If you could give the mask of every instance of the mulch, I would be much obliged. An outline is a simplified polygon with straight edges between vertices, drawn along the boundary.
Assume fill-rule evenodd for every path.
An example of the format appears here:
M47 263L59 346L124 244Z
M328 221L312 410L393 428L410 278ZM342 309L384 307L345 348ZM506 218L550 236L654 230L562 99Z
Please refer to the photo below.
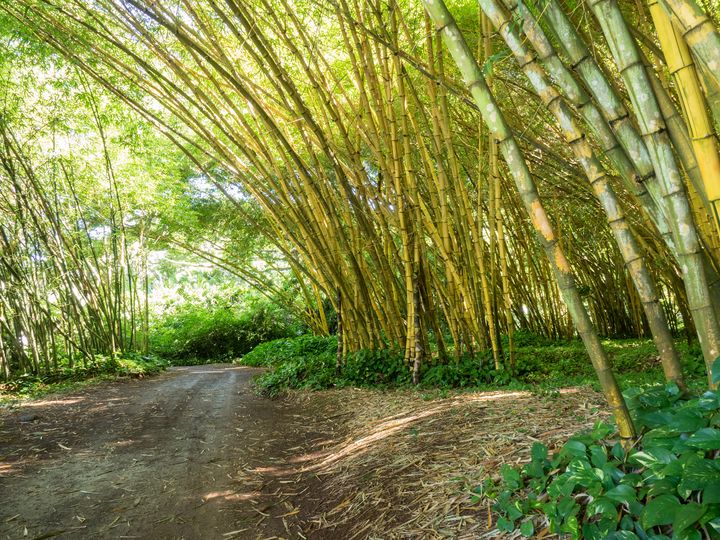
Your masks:
M287 459L284 470L276 475L277 496L283 499L283 490L295 493L299 485L312 486L314 503L300 512L306 538L381 539L514 538L496 530L487 500L473 505L471 490L488 477L497 478L502 463L517 464L528 460L532 443L543 442L552 450L561 446L574 432L590 428L598 421L607 419L601 395L584 388L564 390L554 397L533 395L527 392L491 392L457 393L443 399L432 399L415 391L384 391L348 389L311 393L294 393L286 398L302 409L318 411L318 421L331 436L315 442L313 451L302 450ZM540 531L536 537L551 538L547 531Z

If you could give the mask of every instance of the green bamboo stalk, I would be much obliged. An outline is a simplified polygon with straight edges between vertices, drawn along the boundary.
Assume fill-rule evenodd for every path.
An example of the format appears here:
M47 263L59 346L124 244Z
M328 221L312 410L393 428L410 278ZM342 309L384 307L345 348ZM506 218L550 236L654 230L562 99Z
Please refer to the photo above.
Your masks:
M689 304L697 330L707 369L709 381L712 387L711 367L720 352L720 324L713 307L697 232L664 122L655 94L631 34L615 0L589 0L590 5L596 15L627 89L634 107L637 120L662 188L663 195L673 227L673 234L677 248Z
M545 251L565 302L577 329L586 346L607 400L615 416L622 439L629 440L635 436L634 426L607 357L583 303L574 281L573 275L540 199L534 182L518 144L485 81L482 72L464 38L443 0L423 0L423 5L435 24L460 71L491 133L498 139L500 149L513 176L516 186L535 229L539 241Z
M505 41L540 98L555 117L575 155L582 166L589 182L602 206L621 252L627 269L640 296L663 367L667 379L684 386L680 361L651 277L645 259L628 223L624 213L602 164L593 150L588 140L577 124L571 109L552 84L542 67L527 48L512 22L511 16L497 0L479 0L479 4Z
M556 0L538 0L543 17L557 34L559 43L572 64L573 68L578 74L592 95L605 120L612 129L640 176L638 181L644 183L658 210L650 212L657 220L656 225L674 254L676 250L662 196L655 174L652 161L642 138L633 125L631 117L621 99L596 63L587 46L561 8Z
M602 147L604 154L609 158L629 189L637 196L651 220L661 233L669 234L669 229L664 216L647 190L641 175L606 121L602 113L588 93L558 56L554 47L532 13L524 3L516 0L506 0L505 4L512 12L518 14L523 24L523 31L552 80L558 87L566 99L576 107Z

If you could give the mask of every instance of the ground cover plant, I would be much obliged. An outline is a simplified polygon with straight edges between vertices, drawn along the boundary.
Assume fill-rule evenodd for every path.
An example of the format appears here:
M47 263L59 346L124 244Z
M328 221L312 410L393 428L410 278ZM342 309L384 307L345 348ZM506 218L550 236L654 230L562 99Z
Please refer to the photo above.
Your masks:
M490 479L476 489L475 501L485 498L493 499L493 509L498 515L496 526L499 531L510 532L517 530L528 538L541 531L588 539L632 539L651 540L720 538L720 428L720 392L712 389L697 396L684 394L675 383L626 389L625 395L641 438L621 444L615 426L599 422L591 432L576 434L554 455L549 455L548 448L540 443L533 444L530 462L519 468L507 464L502 466L497 483ZM713 367L713 380L720 383L720 357Z
M0 403L35 398L51 393L76 389L86 383L92 383L104 380L111 380L120 377L140 378L157 374L163 371L171 364L167 361L154 355L145 355L137 353L127 353L121 356L109 357L99 355L95 356L92 361L79 361L73 364L64 359L56 369L44 374L38 374L28 373L0 383Z
M402 352L390 349L378 351L361 351L348 355L341 370L337 368L337 338L306 335L263 343L236 361L243 365L268 367L271 371L258 377L257 386L264 393L276 395L290 389L319 389L348 386L373 387L405 387L412 383L409 369L403 361ZM419 387L426 389L479 389L509 388L548 391L563 387L583 385L599 389L587 354L580 340L549 341L543 338L526 335L515 351L516 359L515 372L495 369L490 352L426 365L420 372ZM625 339L621 340L607 340L604 344L610 353L616 371L624 387L655 382L662 373L655 348L650 340ZM688 382L694 388L702 387L704 375L702 356L699 346L678 341L677 345Z

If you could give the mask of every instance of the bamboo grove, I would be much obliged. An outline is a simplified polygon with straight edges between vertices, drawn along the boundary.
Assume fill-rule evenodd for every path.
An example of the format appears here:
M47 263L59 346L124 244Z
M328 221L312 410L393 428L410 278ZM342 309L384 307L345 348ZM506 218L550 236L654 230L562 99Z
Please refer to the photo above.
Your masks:
M76 124L73 137L53 101L62 95L36 78L31 69L22 69L12 60L3 63L3 75L9 67L14 76L4 78L1 88L4 107L0 120L0 379L29 373L48 374L77 365L89 369L97 367L98 355L107 360L126 351L147 349L147 266L145 243L142 215L129 222L107 142L99 103L90 97L87 109L90 123L85 133ZM34 124L33 112L50 126ZM97 163L90 163L87 157L98 150ZM71 149L84 156L78 159ZM96 189L104 183L103 193Z
M21 0L0 2L0 9L149 121L179 146L200 173L225 193L236 184L264 211L255 228L279 249L300 281L310 323L318 333L329 330L323 302L332 302L339 318L339 364L348 352L364 348L399 347L416 375L422 362L446 362L453 355L490 350L497 369L513 369L513 333L520 329L556 337L580 334L625 436L633 430L599 335L652 335L667 378L682 384L682 375L671 335L681 329L699 339L708 367L720 352L720 161L717 134L720 118L720 9L704 0L521 0L484 0L446 4L441 0L328 0L322 1L144 0Z
M90 229L91 221L79 206L72 173L60 165L59 177L54 191L48 192L38 178L38 171L22 150L17 141L3 126L0 130L3 146L0 155L3 170L0 233L2 252L0 259L0 289L2 293L0 308L0 366L6 378L13 372L48 373L57 369L61 357L67 359L71 368L75 360L85 365L94 361L97 354L111 356L119 352L139 348L145 337L135 334L144 311L134 270L130 260L125 236L117 230L102 241L92 238L99 231Z

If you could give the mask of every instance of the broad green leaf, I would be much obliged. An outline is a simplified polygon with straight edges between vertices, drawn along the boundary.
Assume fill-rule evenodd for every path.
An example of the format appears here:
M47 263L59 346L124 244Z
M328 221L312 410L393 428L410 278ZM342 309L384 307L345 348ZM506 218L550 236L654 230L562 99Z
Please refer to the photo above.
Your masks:
M720 430L712 428L704 428L699 430L689 437L685 442L685 445L705 450L711 450L720 449Z
M544 503L542 506L542 510L544 514L550 517L554 516L557 512L557 505L556 503L551 501L551 502Z
M500 470L500 474L508 489L515 489L519 487L521 478L519 471L507 464L503 464Z
M706 511L707 507L698 503L690 502L678 508L675 513L675 516L672 523L674 535L678 536L681 532L695 524L700 520Z
M537 461L542 461L548 458L548 448L543 444L535 442L531 449L531 454L532 460Z
M720 357L717 357L713 363L711 369L711 378L713 386L720 385Z
M671 494L675 493L679 480L676 478L664 478L657 481L653 483L648 491L648 497L657 497L664 494Z
M615 533L609 537L614 540L639 540L639 538L634 532L627 530L622 530Z
M628 506L629 506L630 513L631 515L636 517L637 519L641 515L643 510L644 510L644 505L636 500L637 501L631 501Z
M608 535L601 531L597 525L593 523L584 523L582 526L582 530L583 538L587 540L605 540Z
M657 472L658 478L671 477L680 477L683 473L685 465L683 461L679 460L675 460L669 464L664 467L661 471Z
M642 405L643 407L656 410L661 408L670 404L667 393L664 388L659 387L646 388L642 389L640 394L638 396L638 400Z
M513 522L503 517L499 517L496 526L500 531L509 532L514 531L515 527Z
M611 451L611 452L613 456L614 457L619 460L623 460L624 459L626 454L625 451L620 443L618 441L613 447Z
M624 531L632 531L634 528L634 521L631 516L627 515L624 515L620 523L620 528Z
M641 465L647 467L657 464L658 460L653 456L646 452L640 451L633 454L629 457L629 462L635 464Z
M594 466L599 468L603 468L607 462L608 458L607 456L607 452L604 446L593 445L590 449L591 461Z
M542 461L534 460L525 465L524 469L526 474L531 477L535 479L539 479L544 477L545 472Z
M509 519L514 521L520 519L524 514L520 507L520 501L515 501L514 504L510 505L507 511L507 516Z
M634 473L627 474L620 480L620 484L625 484L629 486L633 486L634 487L642 484L644 480L640 474Z
M579 441L575 440L570 440L562 447L561 453L578 457L582 457L585 456L586 449L586 445Z
M568 476L562 476L555 479L548 487L548 494L552 497L568 496L572 494L577 484L575 480Z
M669 426L665 425L651 430L645 434L644 439L646 441L652 440L654 445L659 445L660 443L659 439L667 439L672 438L672 444L675 440L680 431Z
M612 427L607 424L603 422L599 422L594 425L591 436L594 441L598 441L604 439L614 431Z
M604 478L599 481L597 480L590 483L586 488L586 494L594 498L601 496L608 488L604 485L607 483ZM593 470L596 475L603 477L604 475L603 470L595 468Z
M593 500L587 507L587 515L592 516L600 514L607 517L616 518L617 514L616 503L608 498L602 496Z
M720 471L712 460L704 459L697 459L688 463L685 467L679 489L700 490L716 484L720 484Z
M628 504L631 502L636 500L636 492L634 488L629 485L621 484L608 491L604 496L611 500L619 503L623 503Z
M675 456L671 451L666 448L658 446L648 446L642 451L632 454L628 460L632 463L636 463L648 467L658 464L667 464L677 458Z
M702 502L705 504L715 504L720 503L720 483L714 484L707 487L703 490Z
M605 482L611 484L606 487L611 488L614 483L618 483L624 474L620 469L611 463L607 463L602 469L605 476Z
M675 397L679 396L680 394L680 389L676 382L672 381L665 385L665 390L668 396Z
M562 531L570 533L574 538L578 538L579 534L579 524L576 516L573 515L568 518L565 523L562 527Z
M641 522L644 528L648 529L655 526L671 524L674 519L675 513L681 505L676 496L668 495L660 495L649 502L645 507L641 516Z
M703 394L699 399L698 404L701 409L709 411L720 409L720 393L713 391L708 391Z
M706 512L700 521L700 524L704 526L711 521L716 519L720 519L720 505L716 504L704 504L707 508Z
M529 520L524 522L521 524L520 529L521 534L525 537L531 537L534 533L534 527L532 521Z
M669 425L673 418L673 414L669 411L657 410L651 410L653 411L643 413L638 416L641 423L651 429Z
M703 416L701 412L696 410L689 410L681 411L674 415L668 426L671 428L684 433L693 432L699 429L706 427L708 423L707 419Z
M673 540L702 540L702 535L698 530L692 529L687 529L673 535Z
M561 517L566 518L572 514L575 510L579 509L579 506L572 497L566 497L559 501L557 507L557 512Z
M568 466L568 479L582 486L587 487L594 483L602 481L601 472L599 469L593 469L589 462L584 459L574 459Z

